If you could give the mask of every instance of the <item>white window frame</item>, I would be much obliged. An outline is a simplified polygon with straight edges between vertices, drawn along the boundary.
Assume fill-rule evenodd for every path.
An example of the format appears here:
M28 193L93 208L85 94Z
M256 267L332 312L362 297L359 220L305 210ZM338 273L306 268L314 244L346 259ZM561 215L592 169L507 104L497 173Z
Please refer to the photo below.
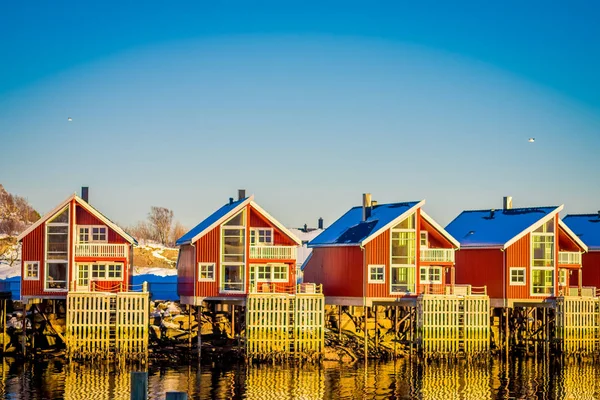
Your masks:
M246 278L245 263L233 262L225 262L220 264L220 270L221 271L220 278L220 282L219 289L221 293L245 293L246 282ZM237 266L242 268L243 277L241 282L235 284L241 284L242 289L239 290L225 289L225 266Z
M24 268L23 273L24 275L23 280L39 281L40 277L40 271L39 266L40 262L38 261L24 261ZM36 277L29 277L28 274L30 265L31 267L35 266Z
M216 279L216 263L211 263L202 262L198 263L198 281L201 282L214 282ZM212 274L212 278L204 277L202 277L203 271L206 275L211 274Z
M249 240L246 227L247 221L247 217L245 208L234 215L222 224L221 223L220 236L220 266L219 293L246 293L246 285L248 270L247 272L246 264L248 257L246 250ZM224 234L224 230L241 230L243 233L243 250L241 254L233 254L233 256L242 256L242 262L236 261L225 261L224 244L225 239ZM237 290L225 289L225 266L238 266L242 268L242 281L237 284L241 284L241 289ZM240 214L243 224L244 225L225 225L237 217Z
M272 246L274 242L274 232L273 228L264 227L266 228L264 228L260 227L262 228L251 228L250 231L250 246ZM270 232L270 242L261 242L260 239L260 235L261 231L268 232ZM254 239L255 243L252 243Z
M121 262L91 262L89 263L83 263L80 265L88 265L88 279L91 283L91 281L113 281L122 280L124 276L124 264ZM120 277L109 277L110 266L120 266L119 270L120 272ZM98 269L99 276L94 277L94 266L103 267ZM117 271L115 268L115 272Z
M397 223L390 230L390 239L389 258L390 262L389 281L389 291L391 295L400 295L413 294L417 292L417 265L418 255L416 254L417 250L417 245L416 241L419 240L416 235L417 217L415 212ZM414 249L415 254L413 255L414 259L414 264L393 264L392 252L393 234L396 232L410 232L414 233L415 246ZM412 268L413 279L412 290L406 291L393 291L393 270L404 268L409 269L408 273L410 273ZM397 226L408 218L413 218L413 228L394 228Z
M69 204L59 211L49 220L45 224L45 239L44 246L45 268L43 280L43 290L46 292L66 292L69 290L70 274L70 263L69 259L71 256L72 250L70 247L72 231L70 226L71 218L71 210ZM49 239L48 226L67 226L67 259L55 259L49 260L48 254L49 244ZM66 270L65 277L66 275L65 288L52 288L48 286L51 281L47 278L50 271L50 264L66 264ZM65 211L68 211L68 217L67 222L52 222Z
M109 231L107 225L77 225L77 244L104 243L108 243L108 238L109 234L108 233ZM93 240L93 229L100 229L104 229L105 233L104 232L105 240ZM81 229L88 229L87 237L88 237L87 241L81 241Z
M567 287L568 285L568 273L571 271L565 268L561 268L559 269L558 278L558 286L561 287Z
M530 281L530 292L531 296L545 297L554 296L556 289L555 275L555 271L554 267L531 267L530 272L531 276ZM551 271L552 273L553 280L552 293L534 293L533 286L534 279L533 278L533 274L535 270L546 271Z
M428 232L424 230L421 230L420 233L419 237L420 239L420 247L423 248L428 248L428 241L429 243L428 236ZM425 239L425 244L423 244L423 239Z
M419 271L420 275L419 277L420 279L420 283L423 284L442 284L443 280L443 267L437 266L421 266ZM432 270L437 270L437 271L439 275L439 279L430 279ZM423 271L427 277L427 279L422 280L421 275L423 275Z
M524 267L511 267L509 270L509 284L512 286L526 286L527 282L527 269ZM513 276L513 272L522 272L523 274L523 282L512 280L517 276Z
M372 265L368 265L368 283L379 284L384 284L385 282L385 269L386 271L385 265L381 264L370 264ZM372 279L373 274L377 275L381 274L382 278L380 279ZM381 273L377 272L373 272L373 269L381 269Z

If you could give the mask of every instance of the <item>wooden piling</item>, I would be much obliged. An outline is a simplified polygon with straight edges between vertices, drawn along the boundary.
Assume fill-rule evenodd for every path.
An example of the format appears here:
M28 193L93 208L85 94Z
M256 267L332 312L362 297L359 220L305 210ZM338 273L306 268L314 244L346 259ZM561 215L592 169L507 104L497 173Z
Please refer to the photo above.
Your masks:
M131 381L130 400L147 400L148 396L148 376L147 372L131 372Z

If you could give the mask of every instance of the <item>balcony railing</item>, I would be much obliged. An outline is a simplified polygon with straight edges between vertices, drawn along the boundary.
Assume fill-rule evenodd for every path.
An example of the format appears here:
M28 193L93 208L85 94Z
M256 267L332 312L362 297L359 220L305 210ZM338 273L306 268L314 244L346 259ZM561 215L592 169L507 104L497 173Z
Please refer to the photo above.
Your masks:
M468 296L479 295L487 295L487 287L485 286L478 287L465 284L446 285L438 284L420 284L420 293L423 294L450 295Z
M250 294L263 293L276 293L299 294L322 294L322 285L313 283L305 283L294 285L292 285L285 283L258 282L260 283L250 285Z
M292 259L296 259L296 246L250 246L250 259L284 259L288 260Z
M559 251L559 257L558 264L569 265L581 265L581 253L579 252L573 252Z
M420 260L427 262L454 262L455 258L455 249L448 249L436 248L432 249L426 248L428 249L420 249Z
M91 243L85 244L75 244L75 257L104 257L125 258L127 255L127 246L124 244Z

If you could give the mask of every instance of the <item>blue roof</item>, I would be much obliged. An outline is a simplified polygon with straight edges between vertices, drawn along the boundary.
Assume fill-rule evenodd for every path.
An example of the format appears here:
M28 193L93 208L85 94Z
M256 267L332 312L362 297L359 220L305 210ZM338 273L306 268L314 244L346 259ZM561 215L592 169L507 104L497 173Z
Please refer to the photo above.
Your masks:
M577 214L573 215L567 215L562 221L587 245L589 250L600 250L600 216L597 214Z
M212 214L189 231L176 241L176 245L178 246L191 243L194 237L201 233L208 228L217 221L226 215L233 210L242 203L248 199L247 198L231 203L227 203Z
M362 220L363 214L362 206L354 207L341 217L308 244L309 247L340 245L359 245L372 234L378 231L419 203L417 200L413 202L382 204L377 205L372 208L371 216L365 221Z
M493 217L491 215L493 210L470 210L464 211L453 220L445 229L455 238L460 242L461 248L468 247L503 247L506 243L543 218L557 209L559 207L554 206L550 207L518 208L506 210L494 210Z

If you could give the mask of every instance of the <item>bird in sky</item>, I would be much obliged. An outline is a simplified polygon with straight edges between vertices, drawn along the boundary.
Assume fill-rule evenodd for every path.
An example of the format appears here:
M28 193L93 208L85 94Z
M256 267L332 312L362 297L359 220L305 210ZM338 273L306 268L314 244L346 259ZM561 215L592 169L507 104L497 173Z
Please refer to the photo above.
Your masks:
M68 117L68 122L72 122L72 117Z
M532 143L535 142L535 138L530 138L529 137L528 142Z

